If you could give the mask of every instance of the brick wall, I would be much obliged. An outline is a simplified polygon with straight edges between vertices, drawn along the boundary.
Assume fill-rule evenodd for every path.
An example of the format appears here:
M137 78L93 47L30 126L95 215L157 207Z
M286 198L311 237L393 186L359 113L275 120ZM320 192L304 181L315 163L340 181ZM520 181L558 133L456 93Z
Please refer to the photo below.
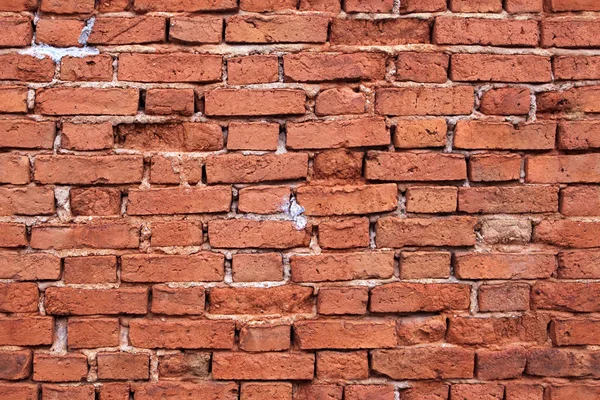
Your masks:
M599 400L600 316L600 118L600 9L598 0L455 0L133 0L0 0L0 398L11 400L292 400Z

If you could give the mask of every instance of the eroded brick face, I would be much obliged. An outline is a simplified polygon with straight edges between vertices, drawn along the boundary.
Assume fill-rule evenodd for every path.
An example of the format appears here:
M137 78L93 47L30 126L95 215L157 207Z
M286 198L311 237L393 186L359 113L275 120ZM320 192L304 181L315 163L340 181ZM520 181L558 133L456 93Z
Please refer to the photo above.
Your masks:
M600 400L600 39L600 0L70 0L0 0L0 400Z

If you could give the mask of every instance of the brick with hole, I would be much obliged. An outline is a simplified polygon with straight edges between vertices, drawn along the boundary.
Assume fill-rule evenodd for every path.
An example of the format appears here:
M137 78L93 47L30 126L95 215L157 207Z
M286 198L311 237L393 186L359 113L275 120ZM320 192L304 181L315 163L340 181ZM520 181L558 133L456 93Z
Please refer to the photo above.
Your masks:
M80 58L78 57L67 56L61 59L61 79L67 81L86 81L95 82L100 81L102 82L111 81L113 77L113 58L109 55L102 54L104 55L93 55Z

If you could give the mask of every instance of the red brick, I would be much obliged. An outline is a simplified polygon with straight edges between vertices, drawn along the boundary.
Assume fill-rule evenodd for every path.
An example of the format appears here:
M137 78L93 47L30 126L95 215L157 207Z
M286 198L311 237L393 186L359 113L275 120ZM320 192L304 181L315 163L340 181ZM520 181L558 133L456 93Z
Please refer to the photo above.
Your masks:
M567 80L585 80L600 79L600 56L558 56L553 58L553 65L555 77L556 79Z
M52 88L39 89L36 93L36 111L41 114L50 115L136 115L138 108L138 104L139 94L137 89L109 88L104 89L83 87L74 88L72 87L56 87Z
M150 181L153 184L179 184L183 182L191 184L196 184L202 180L202 170L203 160L199 158L182 156L167 157L162 155L154 155L151 160Z
M551 7L552 11L558 12L567 11L600 11L600 5L592 0L550 0L549 3Z
M377 384L365 385L358 384L352 385L345 386L344 395L346 400L393 400L395 397L395 389L393 385L375 385Z
M96 357L98 369L98 379L124 380L144 380L149 378L149 354L139 353L134 353L117 352L113 353L98 353Z
M376 110L379 114L404 116L431 115L454 115L469 114L472 112L474 101L474 92L472 87L464 86L455 86L451 87L415 87L393 88L384 88L376 90Z
M235 15L228 18L226 23L225 36L226 42L231 43L323 43L327 41L329 21L329 17L312 14L306 15L280 15L258 16Z
M308 314L312 313L314 301L313 296L313 288L296 285L286 285L267 288L237 287L219 287L211 289L209 296L209 311L213 314L233 315L237 314L266 315Z
M477 182L487 182L519 180L521 171L521 156L514 154L478 154L472 155L469 159L469 180Z
M350 88L345 87L322 90L317 96L315 106L315 113L320 116L329 115L356 114L364 114L366 103L365 95L360 92L356 92Z
M38 82L50 82L53 78L55 70L55 65L51 58L45 58L41 59L33 56L17 54L2 54L0 57L0 79L5 80L27 81Z
M369 229L369 222L367 218L354 218L350 219L324 221L319 224L319 243L321 247L328 249L334 249L355 248L366 247L370 244Z
M443 278L448 278L450 273L451 254L446 252L402 252L400 256L400 279L407 279Z
M130 394L130 384L127 382L107 382L98 388L99 390L99 400L127 400Z
M430 41L429 23L426 19L406 18L397 18L370 20L368 19L349 19L335 18L331 24L330 43L336 45L395 45L429 43Z
M122 81L153 82L215 82L221 80L222 68L222 57L217 55L184 53L143 54L141 53L124 53L119 55L118 79Z
M0 383L0 396L5 399L10 400L37 400L39 396L37 391L39 390L38 385L33 384L21 383ZM0 7L6 7L3 3Z
M99 0L97 7L100 12L112 12L125 11L129 9L130 5L128 0ZM107 400L117 400L112 398ZM102 398L101 398L100 400L106 400Z
M6 33L0 37L0 47L22 47L30 45L33 33L32 22L29 17L16 15L10 16L0 17L0 30Z
M95 387L91 385L71 386L73 385L56 385L44 384L42 387L42 400L61 400L66 398L70 400L95 400Z
M5 252L0 252L0 279L27 280L58 280L60 275L60 258L53 255L38 253L25 254ZM3 225L2 229L7 229Z
M281 255L276 253L269 253L251 254L239 253L232 256L232 273L233 281L240 282L282 281L283 277L283 268Z
M310 235L308 229L297 229L292 222L284 221L262 221L238 219L231 220L217 220L209 221L208 228L209 241L212 246L218 248L276 248L281 249L306 246L309 244Z
M81 20L65 19L49 19L41 18L36 24L36 42L39 44L45 44L58 47L82 47L78 40L81 32L85 25L85 21Z
M468 121L459 121L456 126L454 138L454 147L461 149L505 149L532 150L553 149L555 144L556 124L551 122L534 123L514 125L508 122L490 122L474 120Z
M136 288L132 287L113 289L82 289L67 287L50 287L45 292L45 307L48 314L55 315L84 315L107 314L146 314L147 310L148 296L148 292L146 288Z
M425 396L429 396L431 399L440 400L448 400L449 396L449 391L450 385L446 384L442 382L433 382L431 383L422 383L412 384L411 387L401 391L402 400L422 400Z
M46 354L37 352L34 356L33 367L33 378L35 381L58 382L76 382L85 380L88 373L88 368L87 357L83 354L74 353L63 355Z
M594 312L600 309L600 303L597 296L600 286L596 283L566 282L537 282L532 289L532 303L535 309L550 309L559 311L582 312Z
M221 383L207 382L190 383L182 382L163 382L136 384L132 386L136 400L158 400L172 398L177 398L181 396L189 398L204 397L208 399L230 400L234 400L238 399L238 383Z
M371 353L371 369L375 372L396 380L415 379L436 379L473 378L475 351L454 347L447 347L427 346L410 348L386 350L376 350ZM426 397L414 397L422 400Z
M505 8L507 12L512 13L537 13L543 11L543 0L507 0L505 3ZM512 397L506 400L521 400L519 396L514 399Z
M338 400L342 400L344 388L342 386L331 384L315 384L311 383L309 384L299 385L293 397L294 400L306 400L317 399Z
M117 259L113 256L87 256L85 257L68 257L64 259L64 270L63 279L66 284L92 284L113 283L117 282Z
M461 279L539 279L550 278L557 268L556 264L555 255L551 253L532 253L528 254L510 253L455 253L455 275Z
M580 113L584 112L595 113L600 112L600 108L598 105L598 100L600 97L600 86L585 86L583 87L577 87L561 91L556 91L544 92L537 95L537 112L542 114L547 113L550 115L565 113Z
M38 307L39 294L37 285L33 283L0 283L0 312L9 313L37 313Z
M0 4L0 11L30 11L36 9L38 5L38 2L34 0L13 0L11 1L7 1Z
M385 75L386 61L384 54L380 53L351 53L347 54L331 53L297 53L283 56L284 68L284 72L286 80L298 82L309 82L343 80L379 80L383 79Z
M271 154L259 156L255 155L229 154L218 155L209 157L206 161L206 167L207 179L209 184L220 183L254 183L259 182L301 179L307 177L308 161L307 153L286 153L277 155Z
M404 317L397 320L397 325L398 345L412 345L417 344L439 342L444 339L447 327L446 318L440 315L441 316L421 317L417 316L413 317Z
M306 95L303 90L287 89L267 89L263 90L253 89L219 89L208 92L205 96L205 111L206 115L215 116L262 116L271 115L304 114Z
M41 187L30 187L16 188L0 187L0 215L4 215L8 216L15 215L47 215L54 214L55 210L54 199L54 192L51 188Z
M544 395L544 388L541 384L514 383L510 383L505 386L505 390L506 400L542 400Z
M267 324L263 325L257 324L246 324L241 328L239 335L239 346L243 351L255 352L278 351L290 349L290 337L291 329L289 325L275 325Z
M447 0L404 0L400 5L400 13L426 12L432 12L445 11Z
M527 182L543 183L576 183L580 182L584 183L588 183L600 182L600 169L596 168L600 159L596 154L582 154L578 155L537 156L528 157L526 165L526 178Z
M575 47L581 48L596 47L600 45L600 27L595 19L581 18L558 18L554 19L546 19L541 22L541 47L564 47L568 48Z
M583 150L596 148L600 148L600 141L597 139L600 138L600 124L596 121L560 121L558 128L558 147L562 149Z
M299 11L316 11L329 12L334 14L338 14L341 9L340 0L300 0L299 5Z
M393 143L396 148L418 148L441 147L446 146L447 138L446 139L447 127L445 119L434 119L399 120L394 130Z
M111 123L86 124L63 123L61 137L61 147L65 149L85 151L92 150L100 150L112 148L114 143L113 132L113 128Z
M0 113L26 113L28 109L27 103L28 89L27 87L17 86L7 86L3 87L0 87Z
M313 160L313 175L315 179L351 181L356 181L361 178L363 165L363 153L359 151L354 151L346 149L337 149L324 151L316 154Z
M369 253L366 252L362 253L323 253L319 255L304 255L292 256L290 260L292 280L296 282L316 282L373 279L386 279L392 277L394 272L394 257L393 252Z
M562 251L559 255L558 277L562 279L595 279L600 277L600 252L593 250L572 250L570 251Z
M315 121L296 123L291 122L286 124L287 136L286 146L291 149L321 149L345 147L387 146L390 142L390 136L386 128L384 119L380 118L361 118L359 119L324 121Z
M394 3L392 0L347 0L344 4L344 11L352 13L352 12L367 13L391 13Z
M367 351L345 352L324 351L317 353L317 370L316 374L318 379L342 379L346 380L361 379L367 379L369 375L369 369L368 356Z
M598 214L598 207L600 207L600 189L592 186L571 186L561 190L560 211L563 215L572 216L594 216Z
M585 400L600 396L600 386L587 385L580 383L575 384L553 385L549 387L550 399L553 400Z
M379 185L349 186L320 186L314 185L306 186L302 186L297 189L297 196L298 202L305 210L306 215L313 216L358 214L378 213L396 209L398 204L397 188L395 184L383 184Z
M153 222L152 227L151 246L200 246L203 242L203 237L202 224L198 222L188 221L165 221L161 222Z
M318 295L318 313L324 315L357 315L366 314L368 299L368 289L365 287L330 287L320 289Z
M466 217L454 216L445 218L411 218L405 219L393 217L388 217L380 218L377 222L376 228L377 234L376 242L378 247L428 246L470 246L474 245L476 241L475 232L476 219L471 217Z
M395 181L440 181L463 180L466 178L466 163L464 156L455 154L427 153L411 153L405 152L401 153L383 152L378 152L372 151L367 154L365 177L370 180Z
M437 53L400 52L396 61L396 79L400 81L410 81L432 83L445 83L447 80L447 73L449 62L449 55Z
M183 115L192 115L194 112L194 101L195 95L193 89L151 89L146 92L145 109L147 114L164 115L178 114Z
M530 350L527 357L527 368L526 372L530 375L537 376L566 377L597 376L595 364L597 363L598 352L589 352L571 349L560 349L552 348L544 349L543 348Z
M72 214L76 216L85 215L98 215L102 216L119 215L121 212L121 192L119 189L107 188L75 188L70 191L70 202Z
M482 94L480 105L480 111L485 114L496 115L521 115L528 114L530 110L530 91L526 88L509 87L507 88L497 88L491 89Z
M118 131L119 143L121 147L135 149L145 151L185 151L196 152L213 151L223 149L224 143L222 129L219 125L210 123L188 123L187 122L174 124L123 124L118 126Z
M233 85L241 85L276 82L279 78L279 64L278 57L274 55L250 55L252 56L235 57L227 61L228 77L228 82Z
M529 310L530 288L529 284L510 283L505 284L491 285L483 285L479 287L478 298L479 310L486 312L498 312L525 311Z
M287 211L289 207L290 197L290 187L286 186L250 186L239 190L238 212L242 212L262 214L276 214Z
M56 249L54 250L85 248L105 249L106 248L137 248L139 244L139 226L131 225L124 223L115 222L111 223L78 224L70 225L37 225L32 227L31 244L32 248L39 249Z
M457 81L475 82L479 81L492 82L527 82L540 83L552 81L551 63L549 57L533 55L506 55L484 54L454 54L451 60L451 69L450 76L452 80Z
M153 0L135 0L134 10L142 12L160 11L175 12L186 12L209 11L221 11L232 10L237 7L237 2L233 0L167 0L157 3Z
M128 197L129 202L127 212L130 215L150 215L173 214L187 214L206 213L225 212L229 211L232 197L231 190L228 186L204 186L206 187L184 188L162 188L146 190L130 190Z
M470 286L459 284L432 284L410 283L389 283L371 289L370 312L376 312L387 313L391 312L395 313L408 312L435 312L447 310L463 310L468 309L470 302Z
M141 254L132 254L121 256L121 279L126 282L153 282L157 283L168 282L219 281L223 279L224 273L224 258L222 254L207 252L200 252L195 254L183 255Z
M600 226L597 222L589 221L584 222L580 221L562 220L543 220L536 226L534 240L537 242L541 242L565 247L584 248L596 247L600 246Z
M580 345L597 345L600 341L600 337L598 334L598 326L600 326L600 321L596 319L586 318L554 318L550 327L550 334L554 343L559 346Z
M145 348L184 349L232 349L234 342L234 323L230 321L222 321L175 319L162 320L150 319L132 319L130 323L130 341L133 346Z
M394 347L396 343L395 324L391 321L368 321L346 320L316 320L314 321L302 321L294 323L294 330L296 342L300 349L306 350L319 349L369 349Z
M3 365L0 369L0 379L7 380L16 380L25 379L30 376L32 367L32 354L31 350L17 350L13 351L9 350L0 350L0 365ZM0 394L3 392L0 388Z
M502 0L449 0L449 7L452 12L477 13L484 13L495 12L497 13L502 11Z
M533 213L558 212L558 187L545 185L533 185L531 186L508 186L459 188L459 193L458 210L468 213Z
M120 328L118 318L86 318L77 317L68 319L68 345L70 349L87 348L110 347L118 347L120 340Z
M162 381L165 378L205 378L209 377L209 370L211 358L211 353L197 352L189 352L169 353L159 356L158 367L159 376Z
M212 365L212 376L216 379L269 380L311 380L314 375L314 355L305 353L268 353L254 354L230 352L217 352L213 354Z
M53 13L64 14L87 13L91 13L94 9L94 1L90 0L72 1L74 0L41 0L41 11Z
M445 45L460 45L507 46L516 46L535 47L539 41L539 37L538 22L533 20L506 20L494 19L451 17L437 17L435 23L433 34L433 40L436 44Z
M158 42L164 42L166 39L166 18L162 17L136 17L132 18L112 17L100 17L96 18L92 31L87 42L92 45L109 45L132 44L138 44Z
M45 122L38 122L30 120L11 119L9 120L0 120L0 148L46 149L52 149L56 130L54 122L47 121Z
M452 384L450 394L451 398L457 398L468 400L502 400L504 397L504 385L494 383L472 384L462 384Z
M502 317L498 318L492 317L483 318L465 317L451 317L449 323L449 328L446 337L446 341L450 343L472 345L481 345L502 344L520 342L533 342L541 344L547 342L547 328L549 321L547 317L533 314L525 314L518 317Z
M282 400L292 400L292 383L271 383L245 382L241 384L241 391L240 400L269 400L273 399Z
M54 337L54 319L49 317L33 316L29 317L10 317L0 318L0 345L5 346L29 346L52 345Z
M141 182L143 170L143 157L135 155L78 156L72 155L61 155L55 156L41 155L36 157L35 168L35 180L43 184L120 184Z
M230 122L228 129L227 148L231 150L276 150L278 146L280 125L276 123L258 122Z
M411 186L407 189L406 196L406 211L417 213L439 213L452 212L456 211L458 191L457 187L431 186Z
M28 241L26 235L26 226L22 224L10 223L0 223L0 248L5 247L19 247L26 246Z
M204 287L172 288L166 285L156 285L152 287L152 300L151 311L155 314L178 315L198 315L203 314L205 303Z
M247 11L256 12L267 12L289 10L295 10L296 8L297 2L293 0L240 0L240 9Z
M216 44L221 42L223 27L223 20L221 17L203 16L185 17L187 16L175 16L170 19L169 36L169 40L174 40L186 43L195 43L200 44L207 43Z

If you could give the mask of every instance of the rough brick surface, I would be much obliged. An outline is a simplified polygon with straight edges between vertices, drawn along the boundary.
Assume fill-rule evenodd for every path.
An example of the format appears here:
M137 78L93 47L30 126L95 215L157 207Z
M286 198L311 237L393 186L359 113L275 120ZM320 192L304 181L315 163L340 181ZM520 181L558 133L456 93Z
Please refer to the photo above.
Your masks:
M0 399L12 400L591 400L600 398L600 20L600 2L589 0L0 0Z

